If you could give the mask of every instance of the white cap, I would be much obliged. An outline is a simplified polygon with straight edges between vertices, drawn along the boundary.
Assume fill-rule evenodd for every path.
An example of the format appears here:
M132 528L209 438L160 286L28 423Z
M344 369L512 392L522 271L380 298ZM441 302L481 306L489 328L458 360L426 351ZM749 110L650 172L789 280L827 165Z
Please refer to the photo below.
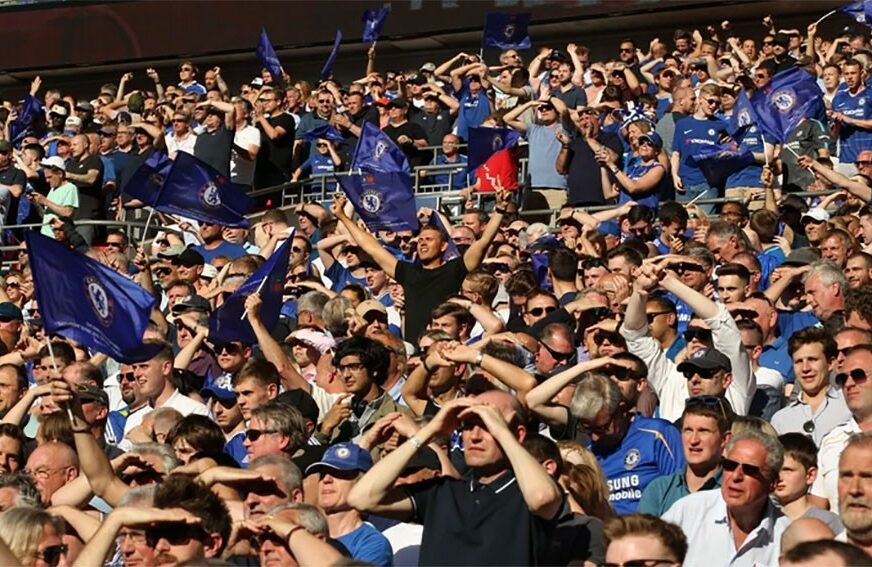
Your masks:
M214 266L210 264L204 264L201 273L202 278L210 279L214 279L218 274L218 269Z
M69 113L67 107L59 104L54 104L50 109L50 113L56 114L62 116L67 116Z
M251 86L259 87L263 86L263 79L260 77L256 77L251 80L250 85Z
M65 127L81 127L82 123L81 119L77 117L73 116L66 118L65 125Z
M61 157L57 156L53 156L44 159L39 163L44 167L62 170L62 171L66 171L65 162Z
M827 222L830 218L830 214L826 210L816 207L809 210L801 216L801 221L806 218L810 218L818 222Z

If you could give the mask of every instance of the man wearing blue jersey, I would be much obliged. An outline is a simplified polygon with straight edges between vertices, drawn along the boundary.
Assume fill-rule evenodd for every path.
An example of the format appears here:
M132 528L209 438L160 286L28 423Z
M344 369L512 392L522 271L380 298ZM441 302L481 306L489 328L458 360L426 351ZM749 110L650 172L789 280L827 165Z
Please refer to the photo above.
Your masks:
M848 88L837 93L833 99L831 110L829 114L835 125L835 131L840 143L840 164L837 169L842 173L849 176L856 173L855 161L862 150L872 147L872 96L869 96L864 85L862 63L851 58L843 66L843 77Z
M591 374L579 382L572 399L571 410L588 433L591 440L590 448L600 464L608 482L610 493L609 500L616 513L621 515L635 513L644 489L657 478L680 471L685 464L680 434L672 424L664 420L631 415L628 407L617 385L609 378L599 374Z

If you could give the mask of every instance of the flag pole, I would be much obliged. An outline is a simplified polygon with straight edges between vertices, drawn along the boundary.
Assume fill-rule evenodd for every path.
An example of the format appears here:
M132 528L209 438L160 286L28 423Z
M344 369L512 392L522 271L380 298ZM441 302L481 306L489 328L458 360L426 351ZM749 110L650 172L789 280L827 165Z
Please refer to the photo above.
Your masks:
M269 275L268 275L264 277L264 278L260 283L257 289L254 293L258 295L261 291L266 282L269 278ZM240 322L246 318L248 311L246 308L240 318Z
M140 247L145 240L146 240L147 232L149 226L152 220L156 208L152 207L147 218L147 222L146 222L142 237L140 241Z
M709 192L710 189L707 189L701 193L685 205L685 207L692 205L698 200L702 197Z
M59 372L55 357L51 343L50 336L47 331L45 334L46 344L50 357L53 369L57 373ZM71 423L75 420L68 404L66 404L66 409L67 415Z
M825 19L837 12L840 10L838 9L833 9L817 20L814 24L814 25L818 25L819 24Z

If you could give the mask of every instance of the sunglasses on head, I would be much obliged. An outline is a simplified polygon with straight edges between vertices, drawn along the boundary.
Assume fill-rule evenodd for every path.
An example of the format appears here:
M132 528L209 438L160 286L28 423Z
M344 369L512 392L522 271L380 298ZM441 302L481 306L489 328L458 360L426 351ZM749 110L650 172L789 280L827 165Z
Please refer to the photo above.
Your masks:
M548 314L552 313L557 310L557 306L549 306L545 307L537 307L527 310L527 313L535 317L539 317Z
M840 373L835 376L835 382L840 388L844 388L849 377L855 384L860 385L866 382L868 378L868 376L865 370L858 368L844 373Z
M719 410L724 418L726 418L726 411L725 411L723 398L716 396L697 396L686 399L685 407L689 408L702 406Z
M722 461L722 465L724 470L732 473L740 469L741 469L743 475L759 478L765 478L766 476L762 467L745 463L742 463L725 457Z
M696 340L703 343L710 344L712 343L712 333L710 329L705 329L698 327L688 327L684 334L685 340L688 344L694 340Z

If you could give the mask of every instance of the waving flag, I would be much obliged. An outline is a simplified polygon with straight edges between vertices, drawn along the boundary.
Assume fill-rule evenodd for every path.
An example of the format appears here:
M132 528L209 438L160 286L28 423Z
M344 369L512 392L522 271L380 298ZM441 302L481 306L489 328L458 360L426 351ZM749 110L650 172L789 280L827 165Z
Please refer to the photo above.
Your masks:
M162 153L153 155L138 169L124 188L125 192L164 213L181 215L204 222L229 226L249 226L249 222L245 217L251 206L251 201L242 187L234 183L197 158L185 152L178 152L175 161L169 162Z
M71 250L66 245L33 231L27 231L25 237L35 284L35 292L46 331L60 335L87 346L120 362L131 363L151 359L160 348L153 345L143 345L142 340L152 310L156 302L154 297L139 285L108 267L84 255Z
M434 210L430 215L428 220L428 224L437 227L443 234L448 246L442 257L443 262L447 262L453 259L462 256L457 246L451 237L447 227L445 226L440 217Z
M814 77L798 66L775 75L770 83L771 90L767 93L758 91L750 99L750 105L757 117L758 125L767 134L784 143L794 128L806 117L813 117L820 106L823 95Z
M842 7L838 10L852 18L857 22L872 26L872 1L868 0L858 0L860 1L853 2Z
M709 148L702 152L692 157L702 172L711 187L723 188L729 176L755 163L754 157L747 149L741 148L734 142L725 144L718 144Z
M320 138L326 139L340 144L345 142L345 139L342 135L336 128L328 124L323 124L310 130L304 134L304 141L313 142Z
M737 97L733 112L729 122L729 134L735 139L741 138L749 127L759 123L759 119L755 111L745 90L741 89Z
M260 317L267 329L271 329L276 325L283 302L283 292L289 264L290 249L293 238L289 237L261 267L249 277L243 285L238 289L210 316L209 327L209 338L213 343L240 341L245 344L255 344L257 340L251 325L243 315L245 311L244 303L247 296L259 290L263 301Z
M369 229L374 232L380 230L398 231L405 230L417 230L419 225L416 215L416 205L410 177L406 172L365 172L361 175L337 176L336 178L356 211Z
M403 172L410 174L411 169L404 153L389 137L376 126L368 122L364 122L361 133L352 158L351 167L352 172L359 169L366 172L379 172L383 173L396 172Z
M261 63L269 72L275 82L280 81L283 76L283 68L273 47L268 37L265 27L263 27L259 39L256 49L257 56Z
M532 45L528 30L530 18L530 13L513 14L501 13L487 13L485 25L481 42L484 47L491 47L499 49L529 49Z
M12 122L9 127L9 133L10 141L14 144L20 141L28 131L32 131L38 118L43 113L44 108L41 102L34 96L27 94L24 99L21 112L15 121Z
M468 170L473 171L486 162L494 154L502 150L515 146L520 138L520 134L515 130L504 128L497 128L475 127L469 129Z
M322 69L321 74L322 80L327 80L332 75L333 69L338 53L340 44L343 36L341 30L337 30L333 47Z
M377 41L390 10L390 6L386 6L378 9L371 9L365 10L361 18L364 24L362 41L365 43L373 43Z

